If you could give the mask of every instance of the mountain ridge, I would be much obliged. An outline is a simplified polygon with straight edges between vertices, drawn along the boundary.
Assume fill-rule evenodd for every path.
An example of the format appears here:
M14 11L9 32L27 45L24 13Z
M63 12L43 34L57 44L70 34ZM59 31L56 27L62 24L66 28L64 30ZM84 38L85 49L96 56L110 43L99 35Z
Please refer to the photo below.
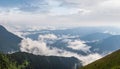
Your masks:
M14 34L10 32L5 28L1 25L0 26L0 51L4 53L12 52L15 51L19 51L20 50L19 48L19 44L21 41L23 39Z
M15 61L19 64L17 65L21 65L25 60L30 64L24 69L41 69L39 68L44 69L76 69L76 67L82 66L81 65L81 64L79 60L73 57L62 57L52 56L48 56L34 55L29 53L21 52L16 52L18 53L14 53L7 56L9 56ZM75 67L76 63L78 65Z

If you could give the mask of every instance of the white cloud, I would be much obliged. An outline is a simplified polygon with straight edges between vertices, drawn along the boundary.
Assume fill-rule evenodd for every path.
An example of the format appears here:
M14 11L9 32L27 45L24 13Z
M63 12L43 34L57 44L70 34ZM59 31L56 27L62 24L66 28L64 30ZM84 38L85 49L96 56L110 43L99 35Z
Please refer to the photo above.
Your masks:
M92 47L86 45L84 41L76 40L75 41L71 41L67 43L70 44L66 47L76 50L80 50L85 52L89 52L91 50L88 50Z
M58 15L62 16L60 15L66 15L79 14L84 14L90 12L89 10L82 8L81 8L76 5L70 4L69 2L62 0L48 0L50 1L46 0L47 4L48 2L49 9L49 13L48 14L52 15L56 15L54 16Z
M56 51L52 50L48 50L50 49L45 45L47 44L41 41L32 41L32 40L28 38L21 41L23 42L19 45L21 45L21 49L20 47L21 51L26 52L32 53L37 55L41 54L39 55L47 55L48 53L52 53Z
M50 49L52 48L47 47L46 43L42 41L41 40L37 41L34 40L34 41L28 38L27 39L23 39L20 45L21 45L21 48L20 48L22 52L26 52L31 53L38 55L42 55L51 56L62 56L66 57L77 56L75 55L79 56L76 54L72 55L71 52L68 52L60 49L54 48Z
M52 34L45 34L43 35L39 35L38 40L54 40L58 38L56 35Z
M31 25L33 26L28 26L28 29L26 30L30 31L34 31L47 30L55 30L56 28L52 26L44 26L36 25L38 26L35 25Z
M38 24L42 26L57 26L59 27L63 26L67 27L84 26L120 26L119 21L120 23L119 17L120 19L120 13L119 4L120 4L119 0L90 0L92 1L86 0L53 0L46 0L46 2L40 2L40 4L38 0L32 3L38 2L36 3L38 4L34 6L38 6L39 10L36 10L37 12L31 11L33 12L29 11L28 12L20 10L17 6L15 7L10 8L6 9L3 7L0 12L0 22L2 22L14 24L24 24L29 25L27 24L36 25L34 24L38 25ZM45 10L44 12L38 12L40 9ZM44 6L44 8L41 8L41 6ZM30 12L32 13L29 13Z
M39 55L52 56L56 56L71 57L75 57L82 61L82 64L85 65L86 65L96 60L97 59L101 58L102 56L101 55L96 53L88 54L87 56L83 56L79 54L64 50L53 47L53 48L48 47L45 42L44 42L40 40L36 41L35 39L34 41L28 38L27 39L23 39L21 43L20 44L21 48L19 49L23 52L34 53L32 54Z
M120 4L120 0L106 0L108 1L103 1L105 2L101 3L101 7L102 6L105 8L118 8L119 10Z
M73 38L79 38L79 35L75 35L75 36L69 34L67 35L63 35L59 36L60 39L64 39Z
M119 32L115 32L106 30L107 31L102 32L105 33L113 35L120 35L120 33Z
M83 60L83 65L86 65L95 61L96 60L97 60L103 57L103 56L97 53L93 53L95 54L90 54L86 56L81 56L80 59Z

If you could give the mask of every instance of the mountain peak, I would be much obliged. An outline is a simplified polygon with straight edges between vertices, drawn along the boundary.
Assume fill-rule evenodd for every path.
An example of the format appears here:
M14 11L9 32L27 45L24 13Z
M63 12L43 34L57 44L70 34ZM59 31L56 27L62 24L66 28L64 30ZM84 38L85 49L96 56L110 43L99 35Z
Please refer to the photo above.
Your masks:
M6 28L4 26L0 25L0 31L6 31Z
M19 43L20 43L22 39L16 35L8 31L4 26L0 25L0 51L4 53L7 53L13 51L18 51L19 49Z

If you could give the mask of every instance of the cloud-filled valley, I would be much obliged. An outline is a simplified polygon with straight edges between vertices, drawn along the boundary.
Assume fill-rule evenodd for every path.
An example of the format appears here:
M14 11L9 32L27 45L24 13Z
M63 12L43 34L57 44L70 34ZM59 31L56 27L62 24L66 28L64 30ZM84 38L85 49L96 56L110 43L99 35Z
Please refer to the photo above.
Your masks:
M13 33L17 35L22 39L21 43L19 43L19 46L20 48L16 50L11 49L11 50L6 52L11 53L17 52L20 49L21 52L25 52L35 54L33 55L50 56L67 57L74 57L80 60L82 64L82 65L86 65L90 63L95 61L96 60L101 58L113 51L119 48L118 42L119 43L120 43L119 38L120 38L119 33L119 28L112 28L111 30L111 27L87 27L69 28L63 28L57 29L59 28L50 29L50 27L38 28L37 29L35 28L39 26L37 26L33 28L29 26L27 27L26 25L25 29L26 28L24 31L23 27L18 26L18 27L11 26L13 28L7 27L8 30L12 30ZM117 34L113 34L114 31ZM106 29L107 31L107 32L105 31Z
M75 53L70 51L68 51L61 49L53 47L51 47L47 46L47 45L44 41L40 40L33 40L29 38L26 38L25 40L24 38L20 44L21 47L20 48L21 51L24 52L32 53L36 55L40 55L51 56L56 56L71 57L75 57L79 59L81 62L82 60L83 65L89 64L90 63L102 57L104 55L101 55L97 53L91 53L85 56L80 54ZM82 48L79 50L85 51L87 50L83 50L86 48Z
M56 56L70 57L74 57L78 58L81 62L82 61L83 66L84 65L86 65L96 60L101 58L113 50L110 50L102 51L102 49L96 46L97 45L93 44L100 41L87 41L87 42L83 40L81 40L81 37L79 33L73 34L72 30L70 34L70 32L66 32L66 34L64 33L63 32L70 30L70 29L66 30L68 29L64 29L58 30L59 29L54 30L50 30L44 29L46 30L42 29L38 30L34 29L36 30L27 31L21 32L23 31L17 31L22 33L18 35L21 35L23 39L21 43L20 44L20 49L23 53L24 52L32 53L36 55L54 56ZM87 39L88 36L86 35L92 33L93 37L91 38L95 39L96 39L96 38L101 40L102 38L102 40L111 36L113 35L108 35L109 32L104 32L104 30L99 30L99 33L96 33L94 34L95 30L93 33L92 31L88 33L86 33L84 34ZM113 30L107 29L105 29L111 31ZM74 31L77 29L72 29ZM87 31L88 30L84 31L87 32ZM100 34L101 31L102 34ZM90 30L89 28L88 31ZM83 34L82 36L84 37ZM93 36L95 35L95 37ZM98 29L97 30L98 32ZM46 31L48 32L45 32ZM34 37L35 36L37 37ZM100 38L97 38L98 37Z
M48 66L48 69L60 69L58 68L49 68L52 67L57 67L57 60L59 61L60 60L60 66L62 63L63 67L63 68L68 67L68 69L70 69L69 64L71 64L72 69L80 69L76 67L83 66L84 66L95 61L102 58L107 55L116 50L120 49L120 0L0 0L0 52L2 52L6 55L6 54L10 55L18 53L26 53L25 57L28 56L33 56L32 60L28 57L33 64L34 67L34 58L39 57L38 60L41 60L42 57L46 57L43 61L45 60L45 67L47 67L46 62ZM68 64L66 64L67 61L63 62L64 58L66 61L67 59L71 62ZM39 63L37 64L43 66L41 62L37 62ZM23 56L25 55L23 54L19 54ZM21 59L23 57L17 57ZM1 62L0 64L0 69L1 67ZM37 68L34 69L39 69L39 67ZM54 59L50 58L53 57ZM97 66L96 64L93 65ZM55 63L56 65L53 64ZM0 54L1 57L1 53Z

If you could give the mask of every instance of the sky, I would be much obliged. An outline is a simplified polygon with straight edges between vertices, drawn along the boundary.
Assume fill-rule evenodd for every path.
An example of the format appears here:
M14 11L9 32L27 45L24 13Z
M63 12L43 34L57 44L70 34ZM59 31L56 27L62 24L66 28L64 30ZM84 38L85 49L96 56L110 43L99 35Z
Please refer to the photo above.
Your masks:
M33 25L50 26L54 26L58 27L61 26L68 27L85 26L120 26L120 0L0 0L0 23L8 24L21 25Z

